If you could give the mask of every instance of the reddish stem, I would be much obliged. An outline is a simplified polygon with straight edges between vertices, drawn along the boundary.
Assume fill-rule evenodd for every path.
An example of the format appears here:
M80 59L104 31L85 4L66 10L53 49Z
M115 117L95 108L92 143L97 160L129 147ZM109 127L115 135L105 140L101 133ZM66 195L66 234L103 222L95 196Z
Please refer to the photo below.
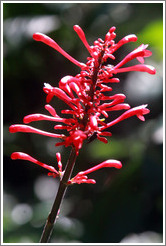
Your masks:
M73 147L67 164L66 167L62 180L61 179L59 187L53 206L49 215L46 222L40 241L40 243L44 243L48 242L52 232L54 224L57 218L57 215L61 205L62 201L63 198L68 185L68 182L70 178L76 159L76 158L78 154L74 147ZM95 67L94 72L91 79L92 79L92 83L93 83L90 89L89 94L92 102L94 99L94 93L98 76L98 73L101 65L103 54L104 56L104 50L103 48L99 57L97 66ZM87 123L89 119L86 117L86 113L85 116L83 120L84 126L86 128ZM88 105L86 108L86 111L88 111L89 107Z
M72 148L70 156L68 161L66 167L62 180L60 182L59 188L53 205L50 213L47 219L40 241L40 243L47 243L49 240L50 236L51 236L54 224L57 218L57 215L61 205L62 201L63 198L68 185L67 182L69 181L72 171L73 170L77 155L76 156L76 152L74 148Z

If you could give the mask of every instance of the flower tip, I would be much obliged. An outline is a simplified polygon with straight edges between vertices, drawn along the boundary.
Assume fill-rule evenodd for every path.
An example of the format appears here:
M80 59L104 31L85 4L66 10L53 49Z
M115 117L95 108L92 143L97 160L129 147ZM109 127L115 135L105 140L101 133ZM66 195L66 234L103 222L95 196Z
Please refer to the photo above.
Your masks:
M90 184L96 184L96 181L93 179L87 179L85 182L85 183Z
M146 72L153 75L156 74L156 70L153 66L149 65L145 65L142 67L142 71ZM141 70L140 69L140 71L141 71Z
M57 161L60 162L61 162L61 155L58 151L56 154Z
M18 153L17 152L13 152L11 155L11 159L14 160L18 159Z
M77 34L85 46L91 55L91 50L90 46L87 41L85 35L84 31L82 29L79 25L74 25L73 28L74 30ZM81 68L84 68L85 66L85 64L80 63Z
M146 109L145 114L151 113L150 112L150 110L148 109Z
M122 164L119 160L119 163L117 163L116 168L118 169L122 168Z
M145 121L145 119L143 115L137 115L137 116L141 121Z
M139 106L143 108L143 114L147 114L151 111L147 108L148 106L148 104L143 104L145 105Z
M151 68L151 74L154 74L152 75L156 74L156 69L154 67L150 66Z
M110 159L112 160L108 160L104 162L103 161L103 166L108 167L114 167L118 169L122 168L122 163L121 162L117 160L114 160Z
M23 123L26 124L30 123L32 121L30 121L28 116L25 116L23 119Z
M73 27L74 31L76 31L80 29L80 26L78 25L74 25Z
M29 160L31 157L28 155L22 152L13 152L11 155L11 159L14 160L18 159Z
M11 125L9 128L9 132L11 133L15 133L16 132L16 128L15 125Z
M110 33L114 32L116 29L115 25L114 27L113 25L109 30Z
M41 36L44 34L42 34L38 32L33 34L33 39L37 41L41 41Z
M135 34L131 34L129 35L128 35L124 38L128 41L136 42L138 38L137 37Z
M131 35L133 43L134 42L138 40L138 38L134 33L133 35Z

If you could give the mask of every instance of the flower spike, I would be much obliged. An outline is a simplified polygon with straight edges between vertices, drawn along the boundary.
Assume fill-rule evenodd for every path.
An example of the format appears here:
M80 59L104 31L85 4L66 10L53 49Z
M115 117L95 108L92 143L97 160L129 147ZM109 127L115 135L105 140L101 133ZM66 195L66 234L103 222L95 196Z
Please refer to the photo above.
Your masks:
M54 145L59 146L72 147L75 152L75 156L77 156L86 139L88 144L96 138L104 143L108 142L108 137L111 137L112 133L104 130L132 116L137 116L141 121L145 121L144 115L148 114L151 111L147 108L147 104L131 108L129 104L125 102L126 96L118 91L117 95L113 93L113 88L109 85L112 83L118 83L121 81L115 75L120 73L133 71L144 72L155 75L156 71L154 67L149 65L144 64L144 58L151 56L152 52L146 48L149 46L142 44L127 55L120 62L113 66L111 61L116 59L115 52L122 46L128 43L137 41L137 36L133 34L127 35L118 42L115 41L116 35L115 31L116 27L111 27L103 39L99 38L90 46L81 27L75 24L74 29L90 54L85 64L78 61L65 52L54 40L42 33L35 33L33 36L34 40L43 42L56 50L80 68L80 73L75 76L67 75L60 80L58 87L54 87L47 83L44 83L43 91L47 94L45 102L49 103L54 96L61 100L65 103L66 108L62 109L59 116L50 104L45 104L45 108L51 115L47 115L38 113L25 116L23 120L25 124L28 124L35 121L39 121L43 120L51 122L61 122L53 127L54 131L60 130L64 131L64 134L59 134L43 131L35 128L31 126L19 124L10 126L9 130L11 133L20 132L34 133L63 140ZM79 173L72 179L68 181L68 184L77 183L89 183L93 184L97 182L92 179L88 179L87 174L105 167L109 167L122 168L121 162L117 160L108 160L85 171ZM58 164L59 171L55 171L53 167L49 167L45 164L40 162L28 155L20 152L16 152L12 154L12 158L29 160L46 168L50 171L49 176L57 177L57 172L61 179L65 171L62 171L62 165L60 152L56 153L56 157ZM109 114L113 111L120 111L125 110L118 117L109 121ZM122 67L127 63L136 58L139 64L127 67ZM68 117L63 117L63 114L68 114Z
M146 104L132 108L125 102L126 96L120 92L113 94L113 87L110 86L111 83L118 83L121 81L113 75L125 72L135 71L142 72L146 72L153 75L157 72L154 67L144 64L144 58L151 56L152 52L146 48L149 46L142 44L127 55L120 62L116 63L116 51L123 45L128 43L137 41L137 37L133 34L125 36L118 42L115 41L116 35L115 31L116 27L111 27L103 39L99 38L90 46L87 41L83 30L78 25L74 25L74 29L90 54L85 65L72 57L59 46L54 40L42 33L35 33L33 36L34 40L43 42L56 50L69 60L80 68L81 72L74 76L68 75L62 78L59 82L59 87L54 87L45 82L43 90L47 95L45 108L51 115L46 115L38 113L25 116L23 120L25 124L42 120L53 122L60 122L63 124L53 126L54 131L60 130L64 131L64 134L59 134L43 131L27 125L18 124L9 126L10 133L21 132L34 133L55 138L60 138L61 142L56 143L55 146L70 146L72 150L64 171L62 169L61 155L58 151L56 155L58 171L53 167L41 162L26 154L21 152L16 152L12 153L11 158L25 160L32 162L48 170L48 175L54 178L59 176L60 184L55 201L47 220L40 243L48 242L53 226L55 220L58 216L60 205L68 185L85 183L90 184L94 184L97 182L93 179L89 179L87 175L102 168L109 167L114 167L118 169L122 168L122 163L118 160L109 159L84 171L79 172L76 176L70 179L75 162L80 150L87 139L87 144L96 139L106 144L108 141L107 137L111 137L112 133L104 130L132 116L137 116L141 121L145 121L144 115L150 112ZM54 108L48 104L54 96L63 101L66 107L57 114ZM124 110L119 117L112 119L113 115L108 115L113 111L120 111ZM127 63L136 58L138 64L127 67L122 67ZM68 117L63 117L63 114L68 114ZM111 63L114 59L115 66Z

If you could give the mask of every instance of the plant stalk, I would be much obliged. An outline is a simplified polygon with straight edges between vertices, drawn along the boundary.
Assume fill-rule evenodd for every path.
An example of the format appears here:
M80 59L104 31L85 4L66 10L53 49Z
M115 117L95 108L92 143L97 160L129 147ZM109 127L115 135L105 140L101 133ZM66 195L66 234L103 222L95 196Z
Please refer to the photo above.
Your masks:
M42 235L40 241L41 243L45 243L48 242L52 232L55 221L56 221L58 212L60 208L61 203L68 185L67 183L69 180L77 157L75 149L72 147L71 153L68 161L66 167L62 180L60 182L59 188L57 194L51 211L47 219ZM102 58L104 54L104 50L103 48L99 57L97 65L94 70L94 72L91 79L92 79L92 83L93 83L90 89L89 94L92 102L94 99L94 93L96 85L99 69L100 69L102 61ZM86 127L88 119L87 116L87 114L85 114L85 115L82 121L83 121L84 128L85 127ZM89 105L87 105L85 111L87 112L89 108Z
M68 161L66 167L62 180L61 179L57 194L55 198L55 200L51 210L51 212L50 212L45 225L43 231L40 241L40 243L46 243L49 241L53 228L55 222L57 218L58 213L63 199L64 195L68 185L67 183L69 180L73 170L77 155L76 156L76 152L74 148L72 148Z

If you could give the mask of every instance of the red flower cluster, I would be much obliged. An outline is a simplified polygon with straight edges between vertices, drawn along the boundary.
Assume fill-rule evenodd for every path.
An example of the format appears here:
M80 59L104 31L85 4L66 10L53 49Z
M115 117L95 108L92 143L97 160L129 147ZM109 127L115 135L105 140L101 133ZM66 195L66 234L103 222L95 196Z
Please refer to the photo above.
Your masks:
M63 140L55 145L59 146L60 145L71 146L76 149L77 156L82 146L85 139L89 139L95 134L97 138L105 143L107 143L105 136L111 136L111 133L104 130L121 121L135 115L141 120L144 121L144 115L149 113L149 109L146 109L147 105L142 105L131 109L129 104L124 103L126 96L123 94L105 95L105 92L111 92L112 90L110 83L119 83L119 79L113 76L119 73L133 71L147 72L151 74L155 74L155 68L144 64L144 58L149 56L153 53L146 49L148 45L143 44L131 52L120 62L114 66L109 64L107 64L109 59L115 60L114 52L126 43L138 41L136 35L128 35L115 44L114 40L116 36L115 31L116 27L112 27L106 35L104 41L100 38L91 46L88 44L83 31L78 25L74 25L74 29L87 49L90 55L87 59L87 63L85 64L76 60L64 51L54 40L43 34L39 33L35 33L33 37L36 41L40 41L50 46L59 52L73 63L80 67L81 72L74 77L69 75L61 79L59 83L59 87L53 87L45 82L43 90L47 95L46 102L49 103L54 96L57 97L67 104L69 108L60 112L63 114L67 114L71 115L71 118L60 117L52 106L46 103L45 108L51 115L36 114L32 114L24 117L24 123L27 124L33 121L47 120L50 121L61 122L62 124L53 126L55 130L60 129L64 129L67 131L66 135L46 132L27 125L13 125L9 127L10 132L25 132L34 133L57 138ZM95 181L87 178L86 174L88 174L102 167L112 167L121 168L121 162L113 160L108 160L86 171L78 173L69 183L95 183ZM60 153L57 153L57 158L59 169L59 171L38 161L26 154L16 152L11 155L12 159L21 159L28 160L42 166L51 171L50 175L54 177L63 175ZM118 111L121 110L127 110L113 121L106 123L105 120L108 116L108 111ZM126 67L121 67L135 58L138 60L139 64L137 65Z

